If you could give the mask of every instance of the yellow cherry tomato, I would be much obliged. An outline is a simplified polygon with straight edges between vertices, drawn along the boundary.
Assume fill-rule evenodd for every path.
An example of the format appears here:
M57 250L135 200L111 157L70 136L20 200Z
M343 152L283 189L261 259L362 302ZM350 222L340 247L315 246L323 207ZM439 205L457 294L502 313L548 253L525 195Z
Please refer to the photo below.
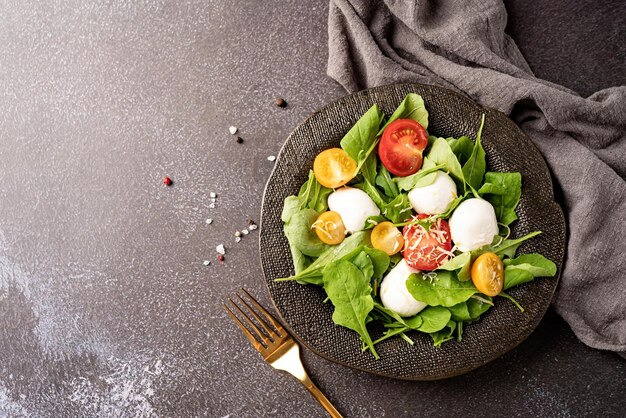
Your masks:
M346 233L346 229L339 213L332 211L328 211L323 213L322 213L312 225L312 227L315 231L319 239L323 242L330 245L335 245L340 243L345 239Z
M354 177L356 170L357 164L342 148L332 148L319 153L314 161L313 168L314 174L318 182L324 186L330 188L336 188L346 184Z
M504 283L504 269L503 262L495 253L489 252L481 255L475 260L471 268L471 278L476 288L482 293L491 297L498 295L502 291Z
M377 249L383 251L389 255L395 254L402 250L404 243L404 238L401 232L390 222L386 221L380 223L373 228L371 235L372 246Z

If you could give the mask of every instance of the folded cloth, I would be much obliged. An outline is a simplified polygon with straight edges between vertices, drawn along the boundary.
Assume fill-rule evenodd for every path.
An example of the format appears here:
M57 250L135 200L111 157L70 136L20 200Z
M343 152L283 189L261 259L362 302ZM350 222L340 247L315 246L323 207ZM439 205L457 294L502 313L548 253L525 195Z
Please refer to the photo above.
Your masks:
M591 347L626 354L626 86L608 88L585 98L561 86L536 78L512 39L504 33L508 14L500 0L472 0L443 2L388 0L331 0L329 15L329 51L328 74L350 91L396 82L416 82L439 85L464 93L480 103L508 114L537 145L546 159L555 179L558 199L566 214L569 233L566 259L553 307L569 324L579 339Z

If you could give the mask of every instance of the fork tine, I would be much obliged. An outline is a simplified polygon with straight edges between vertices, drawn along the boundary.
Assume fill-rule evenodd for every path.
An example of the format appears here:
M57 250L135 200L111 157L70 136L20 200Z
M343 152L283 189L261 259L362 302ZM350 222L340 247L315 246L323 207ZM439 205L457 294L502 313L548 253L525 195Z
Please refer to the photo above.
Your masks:
M253 335L244 325L239 319L229 308L226 304L223 304L224 308L238 326L241 329L252 344L258 351L261 351L264 347Z
M243 317L245 321L255 332L258 336L257 341L260 339L265 347L269 346L268 345L268 340L273 342L273 339L266 337L263 333L254 322L233 300L229 298L229 300L237 310Z
M265 335L275 341L275 337L279 335L267 322L267 321L260 317L258 313L242 298L239 294L235 293L237 297L248 309L257 320L261 326L263 330Z
M287 334L284 328L271 314L258 303L245 289L241 288L241 290L249 299L254 305L271 323L277 331L277 334L282 337Z

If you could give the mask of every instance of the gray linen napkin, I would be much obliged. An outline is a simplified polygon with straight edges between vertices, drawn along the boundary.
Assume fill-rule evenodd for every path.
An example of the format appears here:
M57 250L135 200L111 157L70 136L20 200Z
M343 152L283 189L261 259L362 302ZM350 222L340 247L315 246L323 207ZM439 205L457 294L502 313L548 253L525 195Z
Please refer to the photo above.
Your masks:
M389 0L331 0L329 16L329 50L328 73L349 91L395 82L416 82L439 85L464 93L480 103L508 114L536 144L544 155L555 178L557 197L565 211L569 230L566 259L559 288L553 302L554 308L569 324L579 339L591 347L626 354L626 86L609 88L584 98L565 88L535 77L514 42L504 33L507 17L503 2L496 0L473 0L441 2Z

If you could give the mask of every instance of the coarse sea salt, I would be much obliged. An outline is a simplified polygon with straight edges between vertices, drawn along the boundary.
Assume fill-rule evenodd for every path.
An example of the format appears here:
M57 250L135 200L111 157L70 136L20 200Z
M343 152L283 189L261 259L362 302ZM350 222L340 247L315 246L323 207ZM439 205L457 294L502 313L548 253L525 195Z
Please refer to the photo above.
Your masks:
M205 219L207 220L205 221L207 225L210 225L213 221L211 218L207 218L209 219Z
M241 234L246 235L250 234L249 233L248 229L243 229L241 232Z
M248 229L251 230L255 230L259 227L255 224L250 224L252 225L249 225Z
M276 156L272 155L268 156L267 159L268 161L272 161L272 162L276 160Z
M229 133L233 135L237 133L238 129L238 128L234 126L230 126L232 127L229 127Z
M213 202L209 204L209 208L212 209L214 209L216 206L217 205Z
M216 198L217 196L215 192L210 192L210 197L212 198Z
M241 237L237 236L236 238L235 236L235 242L237 243L241 241Z
M204 260L203 263L204 266L208 266L211 265L211 261L207 260Z
M218 254L223 255L225 254L225 248L223 244L218 244L220 245L216 246L216 250Z

